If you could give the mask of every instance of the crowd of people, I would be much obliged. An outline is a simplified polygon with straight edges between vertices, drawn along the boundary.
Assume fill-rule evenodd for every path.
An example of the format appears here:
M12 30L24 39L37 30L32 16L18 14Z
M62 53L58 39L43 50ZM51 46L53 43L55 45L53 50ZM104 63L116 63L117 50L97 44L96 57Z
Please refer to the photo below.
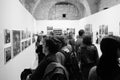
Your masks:
M52 31L50 35L46 35L38 36L36 43L36 48L35 50L38 57L38 64L36 68L34 69L24 69L20 76L21 80L120 80L120 67L119 63L120 51L120 37L112 35L103 37L100 43L100 47L102 54L99 58L98 54L99 54L96 46L94 45L92 40L93 36L90 34L86 34L86 33L82 28L78 33L77 39L76 42L71 33L70 33L66 35L61 35L57 36L52 33Z

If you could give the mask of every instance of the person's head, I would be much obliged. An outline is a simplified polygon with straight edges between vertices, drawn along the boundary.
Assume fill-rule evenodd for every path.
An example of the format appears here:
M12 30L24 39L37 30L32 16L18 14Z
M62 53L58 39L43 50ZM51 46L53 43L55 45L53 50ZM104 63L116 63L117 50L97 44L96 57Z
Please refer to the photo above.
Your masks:
M42 38L42 36L38 35L37 40L37 42L40 42Z
M65 37L63 36L57 36L56 38L61 42L60 46L61 45L60 49L61 48L67 45L65 39Z
M60 41L56 38L52 37L46 37L43 41L43 53L46 55L50 54L54 54L59 51L60 47L59 43L60 45Z
M117 36L108 36L104 38L103 38L100 43L100 48L102 52L103 57L104 56L107 56L109 58L110 57L112 59L117 59L118 57L118 51L120 48L120 38Z
M78 34L80 35L78 36L83 36L85 32L82 28L81 30L79 30Z
M107 36L103 38L102 39L100 43L100 48L102 53L102 57L101 55L99 62L97 66L97 73L101 78L102 80L106 80L110 79L113 80L114 77L115 79L115 76L119 73L120 75L120 69L118 65L119 63L118 59L120 55L120 37L116 36Z
M83 38L83 44L88 45L92 45L92 39L91 35L85 35Z

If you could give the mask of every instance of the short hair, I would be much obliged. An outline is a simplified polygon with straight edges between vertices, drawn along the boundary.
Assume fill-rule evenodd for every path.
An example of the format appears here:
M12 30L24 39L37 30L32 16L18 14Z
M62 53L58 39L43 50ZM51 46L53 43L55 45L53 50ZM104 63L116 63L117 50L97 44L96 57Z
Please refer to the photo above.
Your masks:
M57 38L53 37L49 37L45 38L46 47L47 46L50 53L50 54L54 54L59 51L60 47L60 42Z
M82 35L86 32L82 29L80 30L79 30L78 34L79 32L79 36L84 36Z
M100 43L100 48L102 52L103 56L104 55L110 56L115 58L117 55L116 55L118 47L119 49L120 47L120 37L116 36L107 36L103 38Z
M92 36L89 35L85 35L83 38L83 43L87 45L92 45Z

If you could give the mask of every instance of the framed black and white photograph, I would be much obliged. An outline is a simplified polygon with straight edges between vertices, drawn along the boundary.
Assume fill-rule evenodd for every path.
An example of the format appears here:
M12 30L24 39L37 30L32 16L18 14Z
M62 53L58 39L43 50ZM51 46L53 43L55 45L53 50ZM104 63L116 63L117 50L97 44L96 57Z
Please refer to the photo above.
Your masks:
M31 43L31 39L29 39L28 44L30 47Z
M13 56L16 56L19 52L20 54L21 49L20 51L20 31L15 30L14 29L12 33L13 37Z
M86 24L85 27L85 32L90 32L91 34L92 30L92 24Z
M22 52L25 48L25 42L22 42Z
M5 42L4 40L5 44L10 43L10 30L6 29L4 31L5 40L4 38Z
M25 41L25 48L29 47L28 46L27 41Z
M5 63L6 63L12 58L11 54L12 56L11 51L11 47L6 47L8 48L4 48L4 55Z
M36 42L35 41L35 34L32 34L32 43Z

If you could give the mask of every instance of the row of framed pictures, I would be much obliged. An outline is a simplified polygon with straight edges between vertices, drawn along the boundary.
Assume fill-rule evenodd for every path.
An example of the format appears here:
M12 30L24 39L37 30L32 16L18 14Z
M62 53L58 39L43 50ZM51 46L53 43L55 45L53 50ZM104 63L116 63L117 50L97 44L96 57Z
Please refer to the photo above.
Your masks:
M12 30L12 34L14 38L13 40L15 40L15 38L19 40L19 41L22 40L27 39L31 37L31 32L27 30L23 31L25 30L18 31L20 30ZM12 42L10 40L11 34L10 30L6 29L4 31L5 38L5 42L4 40L5 44Z
M103 25L99 25L98 31L96 31L96 39L95 43L98 44L99 44L101 40L104 36L109 35L108 29L108 25L102 24ZM92 26L92 24L86 24L84 28L86 33L89 34L93 35Z
M9 61L18 54L24 50L32 44L30 43L34 43L35 41L35 37L33 33L32 35L33 35L31 38L31 33L29 32L26 33L26 35L22 29L22 31L20 30L13 30L5 29L4 32L4 42L5 44L3 45L10 45L6 47L4 47L4 58L5 62L3 63L7 63Z

